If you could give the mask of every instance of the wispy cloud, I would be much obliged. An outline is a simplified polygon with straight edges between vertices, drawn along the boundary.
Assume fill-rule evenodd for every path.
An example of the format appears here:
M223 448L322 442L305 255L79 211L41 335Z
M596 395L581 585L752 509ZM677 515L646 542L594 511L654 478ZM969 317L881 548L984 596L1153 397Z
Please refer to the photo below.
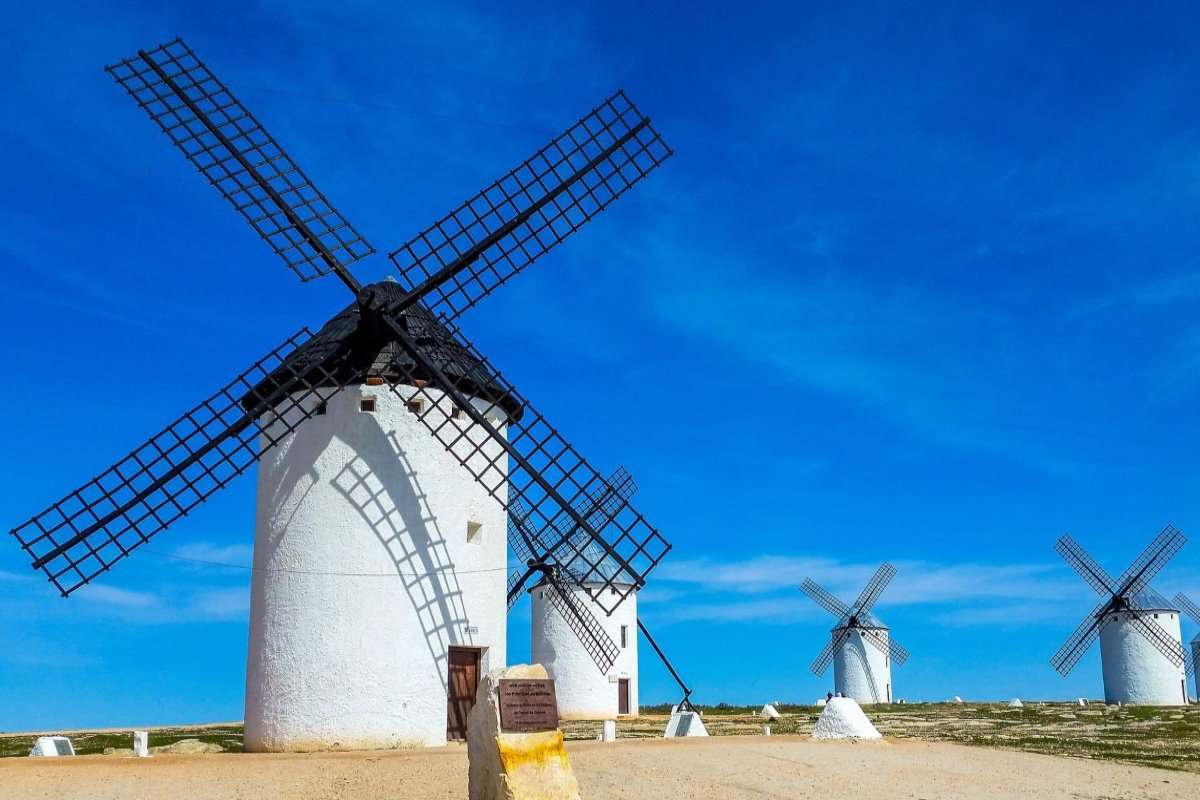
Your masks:
M665 562L655 573L656 585L643 600L656 606L656 616L673 621L755 621L776 625L825 615L800 592L799 585L808 576L849 604L879 565L816 557L763 555L736 561L705 558ZM1014 620L1039 621L1060 619L1061 601L1077 601L1082 587L1060 566L1048 563L1002 564L957 563L939 564L921 561L897 561L898 574L879 602L880 608L921 605L946 608L929 616L933 622L953 627Z
M163 606L162 600L157 596L147 592L135 591L94 583L77 590L78 598L87 602L94 603L137 611L159 611Z
M244 568L252 565L252 549L249 545L241 544L220 545L202 541L188 543L174 549L166 556L184 563L192 562L198 568L217 566L225 566Z

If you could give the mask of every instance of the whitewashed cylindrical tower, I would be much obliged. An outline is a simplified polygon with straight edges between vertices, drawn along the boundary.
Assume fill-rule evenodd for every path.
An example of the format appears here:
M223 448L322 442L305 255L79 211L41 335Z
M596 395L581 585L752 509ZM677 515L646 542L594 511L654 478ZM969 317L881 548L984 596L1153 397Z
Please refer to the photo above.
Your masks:
M445 744L449 719L461 714L480 674L506 664L506 517L503 509L415 416L430 399L409 385L347 380L343 374L336 382L350 385L325 389L323 407L260 459L246 691L245 744L250 751L302 751L326 749L366 749ZM364 373L382 370L396 348L367 338L354 345L367 353L356 359ZM345 310L311 340L323 347L357 329L357 309ZM502 421L500 409L476 400L476 407ZM458 427L474 424L460 413L447 422Z
M833 664L835 691L862 704L892 703L892 684L890 655L864 638L864 629L886 648L889 641L889 629L870 614L864 619L859 619L855 625L835 627L831 632L834 641L841 639L840 644L835 644Z
M631 591L610 616L578 584L565 586L577 603L592 614L619 649L611 668L602 672L569 623L545 595L552 590L545 582L531 588L531 655L533 662L543 664L554 681L560 716L564 719L611 719L638 716L637 591ZM601 591L601 584L588 584L593 591ZM630 587L618 585L617 592L625 592Z
M1180 612L1156 593L1147 592L1134 597L1133 602L1138 610L1111 610L1106 612L1100 632L1100 643L1105 699L1108 704L1180 705L1188 703L1185 669L1183 665L1176 665L1151 642L1132 619L1135 614L1149 624L1158 625L1168 638L1181 645Z

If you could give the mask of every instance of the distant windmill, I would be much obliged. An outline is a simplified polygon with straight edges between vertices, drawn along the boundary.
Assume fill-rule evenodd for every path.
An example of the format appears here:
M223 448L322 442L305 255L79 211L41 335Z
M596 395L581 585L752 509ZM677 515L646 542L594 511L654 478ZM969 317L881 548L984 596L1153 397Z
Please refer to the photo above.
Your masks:
M1150 582L1186 542L1186 538L1169 524L1146 548L1116 581L1069 535L1061 536L1054 548L1103 599L1084 619L1051 660L1052 666L1063 676L1067 675L1098 637L1100 642L1105 701L1111 704L1179 705L1187 703L1186 676L1187 667L1181 642L1179 611L1149 586Z
M111 65L109 72L186 157L303 281L334 273L350 292L352 302L314 334L305 327L123 459L11 532L64 597L99 576L254 465L259 465L245 721L247 749L272 750L438 744L462 735L481 671L506 664L506 516L515 508L536 531L568 521L572 538L587 542L573 562L596 605L609 614L637 589L671 546L624 498L587 520L577 511L581 500L606 492L605 480L455 327L454 320L575 232L668 158L671 151L623 91L612 95L529 158L390 254L401 281L361 285L348 266L375 253L247 109L180 39ZM550 535L531 552L536 561L564 544Z
M641 631L683 691L681 710L691 710L690 691L637 614L637 587L630 587L628 599L610 615L593 598L601 587L597 577L607 577L622 584L619 565L601 554L571 520L563 515L542 532L532 529L518 507L509 509L509 545L518 562L508 579L508 601L511 608L530 579L538 578L531 588L531 660L544 664L555 681L560 715L568 719L607 719L638 714L638 663L637 630ZM602 526L605 519L638 491L635 481L625 468L618 468L599 490L580 502L576 511L595 526ZM589 573L589 564L597 564L599 576ZM547 547L546 541L561 542L556 548Z
M892 565L885 562L878 569L850 607L807 577L800 588L815 602L835 617L837 621L831 632L831 638L810 666L813 675L821 676L833 661L835 691L863 703L891 703L893 694L891 667L903 665L909 656L908 651L890 638L889 629L870 611L896 572Z
M1196 697L1200 697L1200 632L1190 641L1191 657L1188 667L1193 677ZM1174 601L1177 606L1192 619L1193 623L1200 624L1200 608L1181 592L1176 594Z

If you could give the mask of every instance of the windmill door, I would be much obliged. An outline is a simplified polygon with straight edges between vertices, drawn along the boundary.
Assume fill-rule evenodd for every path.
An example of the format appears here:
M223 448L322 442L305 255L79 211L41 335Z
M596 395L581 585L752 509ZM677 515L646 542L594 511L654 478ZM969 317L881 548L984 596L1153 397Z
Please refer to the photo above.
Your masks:
M626 715L630 713L629 679L623 678L618 680L618 713L622 715Z
M450 647L448 655L448 679L447 738L453 740L465 740L467 733L467 717L474 704L479 681L481 652L479 648Z

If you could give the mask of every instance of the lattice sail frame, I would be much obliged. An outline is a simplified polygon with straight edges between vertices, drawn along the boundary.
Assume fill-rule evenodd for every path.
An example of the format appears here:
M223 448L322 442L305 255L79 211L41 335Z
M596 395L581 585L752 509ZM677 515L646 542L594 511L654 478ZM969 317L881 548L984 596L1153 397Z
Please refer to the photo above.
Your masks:
M317 411L313 397L323 399L338 390L332 377L344 354L332 351L322 363L304 366L303 374L285 367L287 356L313 335L304 327L108 469L12 531L30 557L64 596L107 570L119 560L182 517L243 472ZM268 398L247 411L242 402L255 389Z
M428 327L419 345L436 361L439 348L446 348L471 364L471 369L445 376L454 392L470 398L471 410L456 402L448 392L430 385L432 377L419 366L394 360L387 371L400 377L398 382L389 384L394 392L422 400L415 416L444 448L454 455L491 496L507 508L517 501L531 530L554 530L554 523L567 511L545 488L544 481L573 508L606 491L607 482L519 391L449 322L443 319L440 324ZM643 585L645 578L670 549L670 545L627 500L621 499L599 529L590 530L585 538L562 534L557 541L544 542L549 553L578 566L577 580L608 615L631 594ZM532 470L510 464L509 455L487 445L502 438L532 466ZM623 566L606 576L603 562L588 550L593 543ZM478 417L482 424L466 424L453 413L456 406ZM509 414L496 413L505 408L516 408Z
M255 459L247 457L253 440L266 437L265 448L278 442L257 421L263 414L282 438L318 409L319 403L306 403L314 388L295 375L283 376L284 411L260 404L235 420L230 415L244 375L265 372L287 355L281 352L267 357L94 481L87 485L12 532L64 595L96 576L244 471ZM358 296L361 288L346 266L374 252L257 121L180 39L107 68L116 80L303 281L333 272ZM508 176L522 188L499 204L486 189L478 198L492 202L487 215L463 227L462 236L480 236L470 251L453 259L390 312L395 315L469 268L473 279L456 283L460 297L473 304L562 240L672 153L621 92L604 103L617 117L592 112L602 124L564 151L562 137ZM471 377L459 374L447 397L477 426L457 435L423 415L426 426L502 504L509 500L500 484L510 456L525 474L513 497L529 503L531 519L550 529L561 515L575 521L570 530L586 533L551 545L572 550L580 539L621 564L620 581L636 588L671 546L624 502L603 525L615 538L611 545L575 509L575 499L595 491L598 475L523 398L510 418L524 451L508 444L500 414L485 418L460 391ZM421 367L408 370L408 379L419 391L427 391L423 375L439 368L416 351L396 315L385 320ZM493 247L515 233L523 256L504 250L506 267L485 258L492 279L473 265ZM170 434L187 452L176 460L161 453L160 438ZM162 472L146 464L143 450L151 446L166 462ZM187 427L201 408L214 417L196 433ZM504 384L498 399L520 398L510 384ZM500 376L480 357L479 374ZM629 593L613 591L610 612ZM510 193L514 186L501 180L491 188ZM450 303L444 308L454 316L466 307ZM500 213L517 212L497 228ZM570 232L555 223L560 219L571 222ZM89 502L112 510L96 513ZM545 155L554 147L561 161ZM548 188L551 175L562 183ZM538 172L538 157L548 169ZM447 421L463 417L451 411Z
M1188 670L1190 666L1182 647L1157 624L1138 614L1137 595L1149 586L1150 582L1186 542L1186 537L1172 525L1167 525L1116 580L1069 535L1064 535L1055 543L1055 549L1074 570L1104 599L1085 617L1051 659L1051 665L1064 677L1070 672L1099 636L1104 625L1108 624L1112 613L1126 613L1133 626L1172 663ZM1117 606L1118 601L1124 601L1124 607Z
M464 268L432 292L425 301L436 314L452 321L579 229L671 156L673 152L624 92L618 91L518 166L424 230L389 255L399 270L401 283L412 289L459 261Z
M592 659L601 674L607 674L620 652L619 648L589 609L578 602L572 592L570 585L561 583L552 572L545 574L545 583L542 588L547 605L561 616L572 630Z
M182 152L302 281L315 279L334 271L325 254L330 254L344 267L376 251L343 217L250 112L179 38L105 68ZM184 97L172 89L172 83L183 93Z
M885 561L876 571L860 593L853 605L849 606L810 578L805 578L800 588L807 596L837 619L837 634L829 639L810 665L810 671L817 676L822 675L834 657L836 650L843 642L851 629L858 631L864 640L888 656L897 667L903 665L910 656L909 651L898 643L889 635L885 638L879 632L852 622L856 618L869 612L895 575L897 569Z
M560 579L567 583L574 582L569 564L562 563L551 550L548 542L556 542L572 536L588 536L587 532L581 529L570 516L564 513L542 531L532 529L528 519L528 511L520 500L512 500L508 506L507 522L509 547L515 557L515 565L510 571L507 583L508 606L510 611L518 598L521 585L531 577L530 566L552 566L560 570ZM636 492L636 483L624 467L619 467L608 477L602 490L577 499L572 508L594 529L600 529L620 512L622 500L629 501Z

